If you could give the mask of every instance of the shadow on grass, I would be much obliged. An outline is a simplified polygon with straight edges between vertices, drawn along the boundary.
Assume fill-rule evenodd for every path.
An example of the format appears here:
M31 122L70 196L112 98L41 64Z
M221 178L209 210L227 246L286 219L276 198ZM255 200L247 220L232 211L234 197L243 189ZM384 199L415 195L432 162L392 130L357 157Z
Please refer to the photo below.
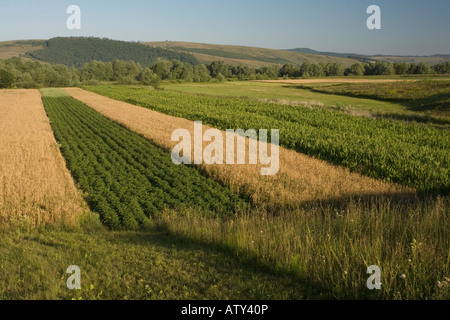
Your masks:
M309 201L302 201L297 204L289 204L281 206L274 206L272 207L268 206L263 209L271 215L277 216L286 212L291 212L297 210L326 209L336 209L338 210L348 208L350 203L360 205L366 209L370 209L378 206L381 204L388 206L403 205L415 204L426 199L430 199L430 195L412 191L411 192L385 193L357 194L332 198L311 200Z
M138 245L150 245L166 250L172 250L181 251L187 253L194 251L201 251L207 256L212 258L199 261L192 261L195 263L201 263L215 271L216 278L228 277L235 272L239 272L239 277L246 279L259 279L269 286L280 285L284 293L288 294L290 300L307 299L330 299L335 298L329 294L330 290L313 279L301 277L291 272L291 273L282 270L278 270L260 261L257 256L251 253L247 253L239 252L234 248L221 243L209 243L170 231L166 225L161 224L152 228L153 230L145 232L138 232L114 233L114 241ZM252 299L267 299L267 292L257 292L258 284L255 283L254 288L250 288ZM198 258L192 255L193 260Z
M283 86L287 88L294 88L303 90L307 90L311 92L335 96L341 96L378 101L383 101L395 103L402 105L408 110L414 112L433 112L441 114L444 116L450 116L450 93L440 93L424 98L415 100L389 99L371 95L361 94L356 94L349 92L333 92L305 86ZM373 113L374 118L392 119L395 120L411 122L411 121L420 123L442 125L446 126L450 125L450 120L437 117L433 115L421 114L414 115L397 113Z

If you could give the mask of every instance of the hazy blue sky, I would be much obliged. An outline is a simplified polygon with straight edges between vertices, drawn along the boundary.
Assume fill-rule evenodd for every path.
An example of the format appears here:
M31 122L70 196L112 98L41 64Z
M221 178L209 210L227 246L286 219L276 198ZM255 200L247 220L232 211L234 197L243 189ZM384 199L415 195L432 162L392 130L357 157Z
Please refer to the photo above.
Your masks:
M282 49L301 47L308 47L316 50L370 54L427 55L438 53L450 54L450 0L316 0L312 1L294 0L191 0L187 1L175 0L130 0L126 1L104 0L14 0L6 1L0 0L0 40L33 39L46 39L57 36L96 36L122 40L145 41L155 41L164 40L243 45ZM382 12L382 30L367 30L366 21L369 16L366 12L367 7L373 4L380 5ZM69 31L66 26L67 7L73 4L80 6L82 15L81 30Z

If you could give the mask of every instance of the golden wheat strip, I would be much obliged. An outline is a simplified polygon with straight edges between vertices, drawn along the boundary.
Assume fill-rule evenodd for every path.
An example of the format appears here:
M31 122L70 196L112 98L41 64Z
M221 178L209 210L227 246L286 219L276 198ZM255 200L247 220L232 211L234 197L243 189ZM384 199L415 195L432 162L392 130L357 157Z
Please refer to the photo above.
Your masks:
M250 195L256 204L278 207L291 206L296 206L311 202L337 200L344 198L387 195L415 195L415 190L406 187L395 185L350 172L347 168L332 165L326 162L309 157L291 150L280 148L280 168L278 174L273 176L260 176L261 165L201 165L204 169L217 179L230 186L237 192L244 190ZM67 93L109 118L146 137L165 149L169 151L178 143L171 141L171 135L175 129L185 129L190 131L192 138L194 134L194 122L188 120L167 115L144 108L118 101L90 92L77 88L65 88ZM203 131L212 128L204 125ZM226 132L222 131L224 138ZM208 144L204 142L203 147Z
M81 196L76 189L74 182L66 166L53 134L41 100L39 90L0 90L0 225L4 225L18 219L24 219L36 226L46 224L73 224L86 208Z

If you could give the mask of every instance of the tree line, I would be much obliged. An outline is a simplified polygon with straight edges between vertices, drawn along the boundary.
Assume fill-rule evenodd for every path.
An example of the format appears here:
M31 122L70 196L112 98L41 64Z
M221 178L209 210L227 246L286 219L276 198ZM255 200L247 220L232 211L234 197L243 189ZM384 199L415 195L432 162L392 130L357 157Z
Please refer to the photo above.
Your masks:
M391 63L383 61L372 63L357 63L347 68L339 63L320 63L316 64L307 62L300 65L289 64L264 66L257 69L242 65L236 66L227 65L222 61L215 61L207 65L203 64L194 65L176 60L159 60L154 64L144 67L138 62L132 61L115 60L111 62L91 61L78 68L61 65L54 65L33 60L26 60L18 57L14 57L6 60L0 60L0 88L16 87L27 88L76 86L82 84L97 84L101 82L115 82L121 84L139 84L150 85L157 88L163 80L167 80L191 82L203 82L233 80L265 80L283 78L303 78L333 76L395 75L432 74L450 74L450 62L444 62L433 66L423 63Z

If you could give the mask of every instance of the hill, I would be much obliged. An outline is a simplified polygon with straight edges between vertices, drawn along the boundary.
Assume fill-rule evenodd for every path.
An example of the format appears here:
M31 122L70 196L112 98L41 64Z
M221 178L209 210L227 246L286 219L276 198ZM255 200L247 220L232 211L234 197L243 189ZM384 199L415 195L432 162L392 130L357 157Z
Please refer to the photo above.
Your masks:
M108 62L118 59L119 60L134 61L146 66L153 64L159 58L171 60L176 59L193 65L198 64L198 60L193 56L187 53L159 48L153 48L139 43L97 38L91 37L87 38L83 37L76 37L64 38L60 37L48 40L43 43L43 47L37 50L29 51L25 55L31 58L42 61L55 64L62 64L68 66L80 67L84 64L94 60Z
M31 52L37 50L42 49L44 44L45 44L45 40L20 40L18 41L10 41L0 42L0 59L7 59L25 54L27 52Z
M367 55L352 53L341 53L331 52L317 51L312 49L306 48L297 48L286 50L292 52L303 53L326 56L338 57L345 58L354 59L358 60L362 62L379 61L387 61L393 63L412 63L417 64L421 62L427 63L433 65L443 62L450 61L450 55L443 55L421 56L407 56L385 55Z
M259 67L263 65L292 63L297 65L307 61L314 63L318 63L322 62L327 63L340 62L346 66L350 66L359 60L340 57L319 55L315 54L295 52L291 51L242 46L228 45L207 44L186 42L166 41L164 42L142 42L146 45L155 48L161 48L170 49L191 54L197 58L201 63L209 63L215 60L222 60L228 64L233 65L237 65L241 64L251 67Z

